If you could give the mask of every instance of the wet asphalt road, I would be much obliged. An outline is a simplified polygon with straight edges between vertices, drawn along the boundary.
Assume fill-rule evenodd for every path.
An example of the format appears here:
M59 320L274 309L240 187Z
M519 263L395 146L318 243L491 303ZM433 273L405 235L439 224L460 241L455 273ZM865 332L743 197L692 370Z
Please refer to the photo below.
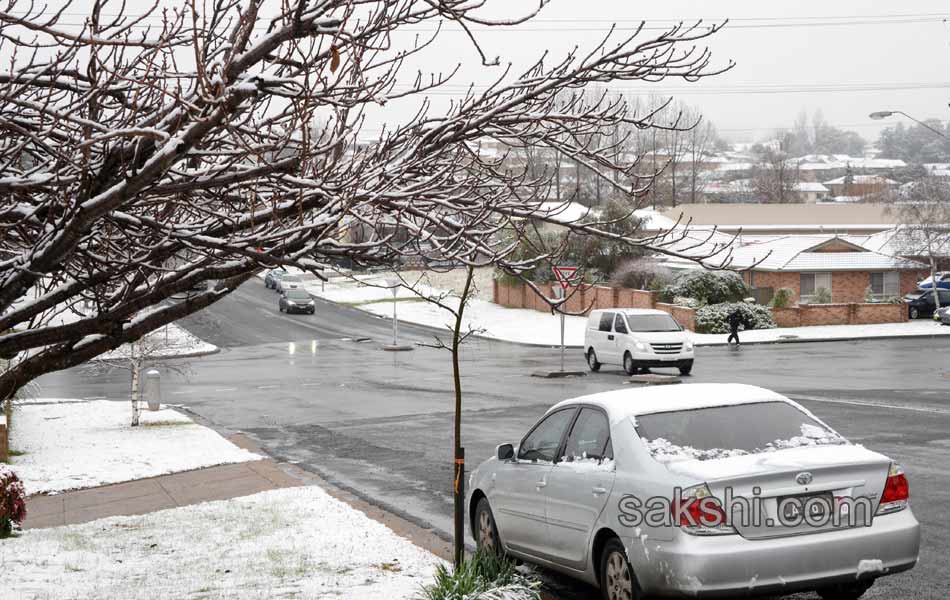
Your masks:
M390 341L392 323L355 310L318 301L316 316L278 314L275 294L254 280L214 306L182 323L192 332L223 349L219 354L191 361L187 377L168 374L162 384L166 402L183 405L221 428L247 432L274 456L300 464L394 512L443 532L451 531L451 468L452 394L449 353L425 346L406 353L382 352L379 346ZM913 506L924 532L920 563L915 570L880 580L865 598L950 598L950 527L950 338L925 339L746 346L738 350L721 347L699 349L692 382L739 382L769 387L801 401L851 439L896 458L908 469ZM464 349L463 382L465 397L463 438L470 468L492 453L496 443L516 441L550 405L562 399L620 387L624 380L619 369L570 380L532 378L532 371L557 369L558 350L477 340ZM76 371L47 376L42 381L44 395L122 398L129 383L119 375L93 378ZM432 342L431 330L400 325L400 342ZM568 369L585 367L579 351L568 352ZM570 595L580 598L596 597L586 589L571 589Z

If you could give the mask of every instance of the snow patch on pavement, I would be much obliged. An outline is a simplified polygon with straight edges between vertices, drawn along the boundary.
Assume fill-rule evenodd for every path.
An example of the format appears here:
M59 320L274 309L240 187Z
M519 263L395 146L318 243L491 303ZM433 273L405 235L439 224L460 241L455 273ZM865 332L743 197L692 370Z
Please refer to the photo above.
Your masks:
M0 545L0 564L3 568L6 599L122 598L127 600L163 598L222 598L247 600L297 597L308 598L361 599L370 598L407 599L415 597L423 584L429 584L439 559L315 486L270 491L235 499L166 510L141 516L107 518L80 525L26 531Z
M235 446L212 430L195 423L185 415L167 408L154 412L143 409L139 427L131 427L131 404L127 401L60 402L53 404L38 404L44 400L39 398L34 404L16 404L10 443L12 448L25 454L10 458L10 464L24 483L28 494L51 493L91 487L218 465L258 460L263 457Z

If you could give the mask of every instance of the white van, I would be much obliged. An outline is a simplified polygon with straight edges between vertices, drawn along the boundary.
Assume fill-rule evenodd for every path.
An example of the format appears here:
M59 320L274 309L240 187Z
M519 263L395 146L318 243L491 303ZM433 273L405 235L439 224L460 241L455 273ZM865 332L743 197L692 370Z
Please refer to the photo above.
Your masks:
M601 364L622 365L627 374L632 375L652 367L677 367L682 375L690 374L694 360L694 347L686 332L668 313L659 310L622 308L595 310L590 313L585 335L585 351L588 364L592 371L599 371Z

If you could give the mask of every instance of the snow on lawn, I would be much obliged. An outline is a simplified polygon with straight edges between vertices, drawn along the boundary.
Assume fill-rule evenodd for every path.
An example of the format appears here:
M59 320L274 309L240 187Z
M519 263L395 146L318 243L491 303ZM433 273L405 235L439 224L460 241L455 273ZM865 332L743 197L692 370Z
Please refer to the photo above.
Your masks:
M0 544L0 554L6 599L122 598L128 600L162 598L214 598L259 599L301 597L409 599L416 595L423 584L429 584L439 559L317 487L302 487L265 492L246 497L172 509L134 517L113 517L80 525L27 531Z
M135 350L137 354L142 352L141 348L146 347L148 356L153 359L166 358L179 358L211 354L217 351L218 347L200 339L175 323L171 323L144 336ZM131 350L130 344L126 344L113 351L99 356L96 360L115 360L129 357Z
M115 483L217 465L258 460L260 456L238 447L210 429L197 424L185 415L167 408L152 413L143 407L139 427L130 427L131 403L100 400L87 402L62 402L50 404L17 404L14 410L10 444L11 448L24 454L9 458L11 465L24 483L28 494L50 493Z
M521 343L555 346L560 344L559 316L532 310L507 308L482 300L472 300L465 310L466 326L484 329L480 336ZM756 330L740 332L741 342L771 342L789 339L815 340L940 335L950 335L950 327L940 325L930 320L918 320L905 323L821 326ZM400 302L397 310L399 319L408 322L433 326L447 326L451 318L448 312L426 302ZM565 324L565 341L568 346L583 347L587 317L567 316ZM689 332L690 336L698 346L713 345L724 345L728 334L700 334ZM387 317L392 317L392 301L361 305L363 310Z

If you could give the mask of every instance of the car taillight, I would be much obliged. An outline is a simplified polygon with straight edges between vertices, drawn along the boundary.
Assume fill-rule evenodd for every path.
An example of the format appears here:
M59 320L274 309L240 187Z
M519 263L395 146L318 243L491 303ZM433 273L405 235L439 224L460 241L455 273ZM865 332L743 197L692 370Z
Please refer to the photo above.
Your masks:
M909 498L909 485L903 469L899 465L892 463L889 470L888 477L885 484L883 493L877 510L875 515L881 515L888 514L900 511L904 509L908 506Z
M682 490L680 499L674 498L671 508L675 525L679 526L684 532L693 535L720 535L737 534L735 528L727 523L726 515L719 500L713 496L706 483Z

